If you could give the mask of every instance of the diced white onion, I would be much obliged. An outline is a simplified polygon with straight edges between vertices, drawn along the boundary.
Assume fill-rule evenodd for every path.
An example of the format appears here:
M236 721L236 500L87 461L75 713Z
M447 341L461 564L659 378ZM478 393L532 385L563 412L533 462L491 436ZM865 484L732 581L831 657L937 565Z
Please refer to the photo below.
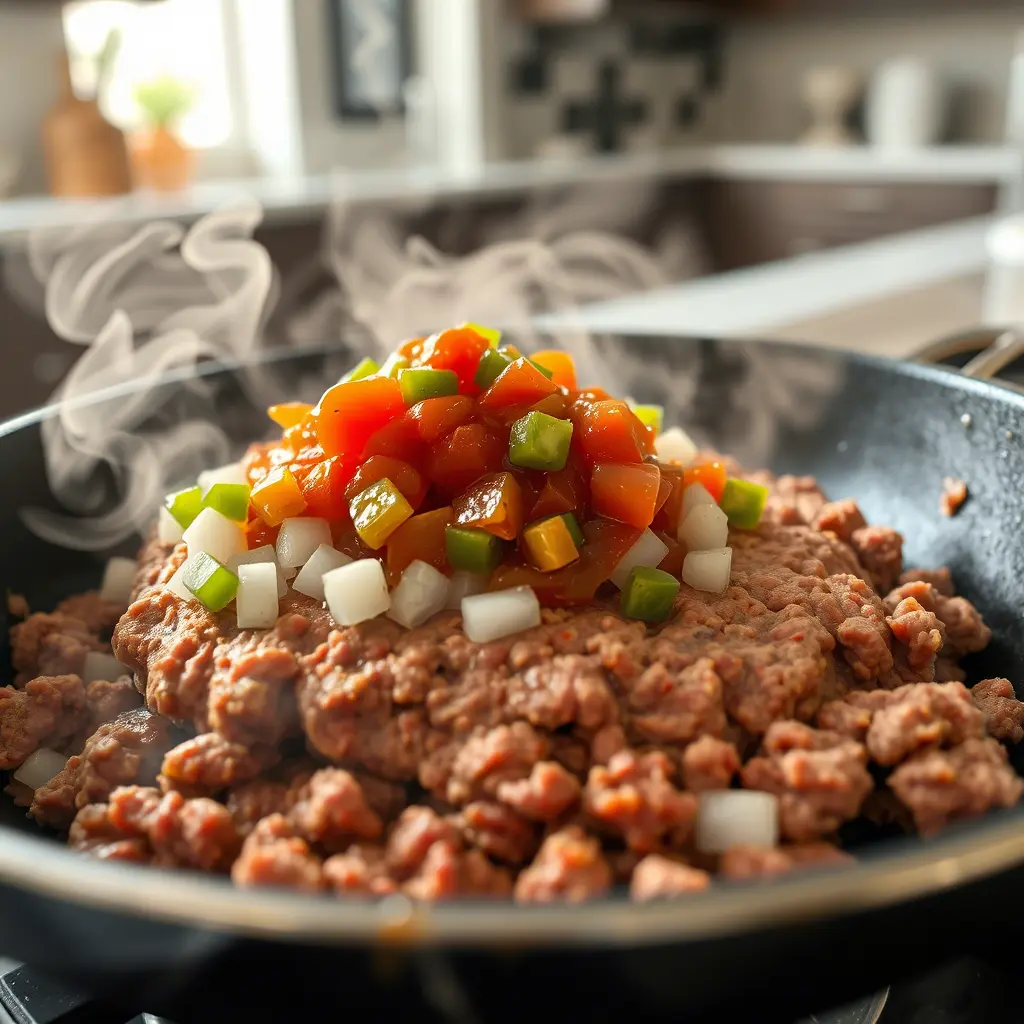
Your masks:
M90 651L85 657L81 677L84 683L89 683L98 680L113 681L127 674L127 670L113 655L100 652Z
M332 545L331 528L325 519L310 517L286 518L281 524L276 545L277 562L284 569L303 566L320 545Z
M240 565L237 570L239 582L235 599L237 626L241 629L264 629L272 627L277 620L279 609L277 567L271 562L259 562Z
M700 851L713 854L722 853L735 846L773 847L778 844L778 798L775 794L751 790L725 790L700 793L696 830L696 846Z
M649 529L645 529L635 543L623 556L610 576L611 582L620 589L624 587L633 568L637 566L656 567L663 560L669 549L665 543L654 533Z
M282 568L281 572L286 581L291 581L295 579L299 571L299 567L293 566L294 567Z
M727 547L715 550L691 552L685 557L681 574L682 581L695 589L711 593L720 594L726 590L729 584L731 571L732 549Z
M702 484L694 483L684 489L683 494L681 517L680 523L682 523L690 512L699 505L718 505L713 497Z
M188 602L197 601L195 597L186 587L184 583L184 576L195 556L188 556L175 572L166 584L167 588L182 600Z
M391 602L384 571L380 562L375 557L356 560L327 572L323 577L324 595L331 615L340 626L354 625L373 618L389 610Z
M242 525L229 519L213 508L204 508L188 528L184 531L183 538L188 546L189 554L204 551L225 566L234 555L245 553L247 546L245 534Z
M130 600L135 575L138 567L135 560L121 557L113 557L107 563L99 595L102 600L113 602L127 606Z
M287 580L277 561L275 548L268 543L257 548L234 555L225 566L237 576L240 565L264 563L268 562L274 564L277 578L277 595L279 599L287 594L288 588Z
M182 539L183 531L181 526L166 507L161 506L158 516L157 533L157 538L160 544L176 544Z
M407 628L419 626L445 607L450 585L449 578L431 565L421 560L414 560L405 570L398 584L391 592L391 607L387 614L394 621Z
M467 638L476 643L486 643L540 625L541 620L539 600L531 587L521 586L504 590L465 597L461 604L464 631Z
M457 610L461 609L462 598L481 593L485 590L488 582L488 575L473 573L462 571L456 571L451 578L448 596L445 607L448 609Z
M241 484L249 484L242 464L235 462L198 473L197 482L204 496L215 483Z
M48 748L39 748L27 757L20 767L13 774L14 780L30 788L34 791L42 787L63 770L67 760L66 756Z
M690 552L711 550L725 547L728 543L728 516L715 504L699 504L687 514L678 531L678 538Z
M687 466L692 463L698 452L698 447L686 433L680 427L671 427L657 436L654 442L655 451L659 459L666 462L674 462Z
M347 555L338 551L326 542L316 549L296 576L292 585L294 590L321 602L325 599L323 580L323 575L332 570L351 563L352 559Z

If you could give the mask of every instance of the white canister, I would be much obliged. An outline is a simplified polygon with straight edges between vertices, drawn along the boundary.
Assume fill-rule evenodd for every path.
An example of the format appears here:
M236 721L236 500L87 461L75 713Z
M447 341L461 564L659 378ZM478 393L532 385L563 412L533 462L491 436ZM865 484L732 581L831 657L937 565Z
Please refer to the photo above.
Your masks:
M1000 326L1024 326L1024 214L1018 214L1001 219L990 231L987 238L989 265L984 291L983 314L985 324Z
M868 141L874 146L905 149L929 146L937 142L944 126L946 110L946 90L937 69L918 58L906 57L885 63L874 73L869 87L865 115L865 124Z

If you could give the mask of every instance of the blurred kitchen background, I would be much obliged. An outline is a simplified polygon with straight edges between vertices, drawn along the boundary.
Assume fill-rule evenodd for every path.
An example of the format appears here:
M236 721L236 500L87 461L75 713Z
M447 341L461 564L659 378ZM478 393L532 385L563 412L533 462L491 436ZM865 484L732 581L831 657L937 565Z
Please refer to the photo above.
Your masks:
M993 0L404 0L0 0L0 348L4 355L0 416L45 400L81 351L45 323L40 278L27 245L34 230L72 234L84 222L126 232L159 217L188 223L247 194L260 200L266 215L257 235L278 267L288 327L308 340L327 322L311 312L325 280L337 281L337 210L459 258L497 240L598 231L634 242L658 272L622 289L645 291L594 306L594 328L789 338L901 356L936 337L983 322L1024 322L1024 233L1011 215L1024 205L1024 7Z

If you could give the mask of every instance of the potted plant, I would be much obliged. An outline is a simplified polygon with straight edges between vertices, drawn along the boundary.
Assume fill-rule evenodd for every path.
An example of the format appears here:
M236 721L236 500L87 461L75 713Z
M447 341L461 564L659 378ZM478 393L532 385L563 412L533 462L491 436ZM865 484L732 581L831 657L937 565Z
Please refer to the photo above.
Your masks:
M176 130L178 122L192 107L194 100L193 89L168 75L135 86L134 97L143 115L145 126L133 134L131 142L132 158L137 184L157 190L175 190L187 186L191 180L195 163L195 153L182 142Z

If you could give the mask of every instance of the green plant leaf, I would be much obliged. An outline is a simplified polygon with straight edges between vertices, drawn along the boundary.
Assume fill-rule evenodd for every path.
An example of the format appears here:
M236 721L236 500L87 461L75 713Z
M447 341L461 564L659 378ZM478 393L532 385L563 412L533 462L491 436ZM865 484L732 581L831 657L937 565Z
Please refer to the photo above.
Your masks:
M178 120L191 109L195 101L195 91L188 85L169 76L163 76L147 82L138 83L133 90L133 97L150 124L162 128L167 127Z

